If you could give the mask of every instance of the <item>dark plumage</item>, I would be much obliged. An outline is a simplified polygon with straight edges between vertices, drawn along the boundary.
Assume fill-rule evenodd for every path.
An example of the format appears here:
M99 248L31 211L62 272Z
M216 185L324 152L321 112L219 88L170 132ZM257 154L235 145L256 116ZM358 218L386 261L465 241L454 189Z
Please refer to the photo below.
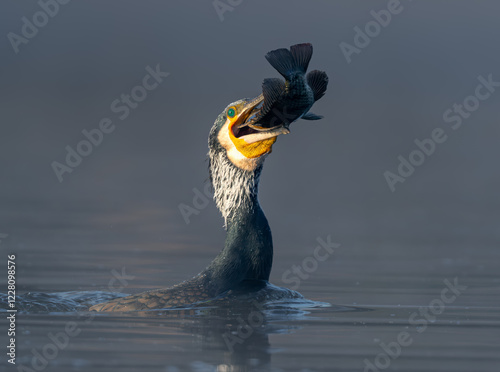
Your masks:
M229 206L225 206L218 204L220 208L232 208L226 217L227 234L224 248L207 268L193 278L170 288L160 289L121 298L105 303L93 306L90 310L101 311L123 311L157 309L169 307L183 306L213 299L229 290L238 290L244 284L247 290L262 288L262 282L267 282L271 271L273 254L273 247L270 227L257 199L258 183L262 167L261 165L251 172L240 169L231 163L217 139L225 118L224 112L216 121L209 136L209 166L211 179L217 199L219 189L233 190L236 195L236 202Z
M288 49L279 49L268 53L265 58L285 77L286 82L276 79L266 79L263 84L263 95L253 99L243 99L230 104L217 118L209 134L209 170L216 204L224 217L227 234L224 248L207 268L193 278L170 288L154 290L117 299L90 307L96 311L123 311L157 309L230 299L251 293L261 299L302 298L297 292L273 286L268 283L273 257L273 245L270 227L257 199L259 180L265 157L269 154L278 135L288 133L287 126L300 117L311 120L319 118L308 112L313 103L324 94L328 80L324 72L313 71L305 75L312 52L311 44L298 44ZM277 112L286 114L285 118L276 118Z

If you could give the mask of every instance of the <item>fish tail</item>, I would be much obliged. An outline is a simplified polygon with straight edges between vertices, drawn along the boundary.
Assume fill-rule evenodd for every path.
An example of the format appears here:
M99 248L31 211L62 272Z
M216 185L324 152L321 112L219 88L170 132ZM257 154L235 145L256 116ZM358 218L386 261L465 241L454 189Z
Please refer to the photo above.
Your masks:
M313 46L309 43L303 43L301 44L297 44L290 47L291 53L296 63L304 74L307 71L309 63L311 59L313 51Z
M304 74L306 71L312 55L312 44L307 43L290 46L290 50L283 48L268 52L265 57L268 61L285 79L294 73L298 72Z

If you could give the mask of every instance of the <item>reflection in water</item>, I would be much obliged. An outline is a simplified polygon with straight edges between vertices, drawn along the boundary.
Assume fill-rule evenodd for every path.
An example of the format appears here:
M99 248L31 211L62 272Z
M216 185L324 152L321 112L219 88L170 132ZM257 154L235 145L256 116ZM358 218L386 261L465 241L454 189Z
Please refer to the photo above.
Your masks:
M294 320L306 320L310 312L311 307L307 307L303 304L296 307L292 304L284 304L263 308L254 303L253 306L241 307L234 309L209 309L209 317L198 317L194 323L183 327L183 331L189 334L196 334L200 336L199 342L204 355L208 355L207 350L219 355L218 359L222 361L218 366L217 371L245 371L252 370L259 371L271 369L272 346L269 340L269 334L292 333L302 327L294 324ZM337 311L355 311L357 310L340 307Z
M80 312L94 303L124 295L107 292L62 292L53 294L39 293L29 293L18 297L17 307L25 316L30 315L45 314L56 319L60 317L73 319L87 318L78 325L84 330L88 328L97 328L110 341L122 338L124 331L130 333L127 338L133 343L143 344L144 331L148 338L153 337L157 340L182 339L182 335L194 338L195 342L191 346L193 353L189 368L195 371L263 371L270 370L273 351L268 335L293 333L302 327L299 323L310 319L310 314L315 309L329 307L329 311L340 312L355 312L365 310L352 307L337 306L333 307L326 303L310 301L305 299L291 299L284 301L264 302L254 298L241 298L230 301L220 301L209 307L200 305L196 307L122 313L108 313ZM186 360L168 360L162 361L167 365L165 371L184 371ZM180 347L180 345L167 344L165 352L169 352L171 347ZM141 334L135 334L137 329L141 330ZM4 301L3 295L0 300Z
M271 361L273 349L268 336L274 334L286 334L295 332L302 327L297 322L307 320L314 308L331 306L329 304L304 300L294 300L288 302L261 304L255 301L242 301L231 306L225 306L155 311L145 311L125 314L128 316L145 318L144 323L134 324L139 327L164 327L170 336L173 328L188 336L196 336L190 367L192 371L264 371L271 370ZM340 306L330 310L343 312L364 310L351 307L344 307ZM182 370L182 365L177 366L173 364L165 371L173 371ZM99 314L98 316L107 318L108 314Z

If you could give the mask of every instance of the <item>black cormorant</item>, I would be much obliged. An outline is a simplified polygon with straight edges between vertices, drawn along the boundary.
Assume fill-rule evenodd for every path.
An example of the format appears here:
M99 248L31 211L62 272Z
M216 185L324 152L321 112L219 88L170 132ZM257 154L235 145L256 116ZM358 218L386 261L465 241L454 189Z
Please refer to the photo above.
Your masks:
M289 133L288 125L297 119L315 120L321 118L309 112L310 106L325 93L328 79L324 72L312 71L305 75L312 53L312 46L308 44L297 44L288 49L280 49L267 53L266 58L285 78L285 82L279 79L264 79L263 93L254 99L242 99L230 104L218 117L209 133L209 169L216 205L224 217L227 234L224 248L207 268L192 279L166 289L159 289L120 298L90 307L96 311L123 311L157 309L190 305L222 297L234 293L247 293L267 288L272 288L293 297L296 292L268 285L273 259L273 247L270 227L257 199L259 179L265 158L270 153L278 135Z

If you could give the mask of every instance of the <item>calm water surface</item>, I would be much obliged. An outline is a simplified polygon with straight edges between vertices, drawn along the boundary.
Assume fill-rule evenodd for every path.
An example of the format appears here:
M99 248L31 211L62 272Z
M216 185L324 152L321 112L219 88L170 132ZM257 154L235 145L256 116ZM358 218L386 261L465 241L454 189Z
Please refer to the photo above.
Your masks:
M2 1L0 28L3 39L0 62L0 293L5 293L7 253L16 253L18 301L27 311L18 314L16 367L6 362L7 325L4 312L0 317L0 371L291 371L312 372L321 371L500 372L500 209L499 136L500 63L498 1L401 1L402 11L348 62L339 45L356 43L356 28L372 24L373 12L386 11L392 1L243 1L220 22L212 1L71 1L15 54L6 36L21 33L25 18L32 19L45 1ZM92 315L84 310L101 299L174 285L199 273L221 250L225 236L220 215L211 201L187 225L178 210L179 203L192 205L193 189L203 190L207 173L207 137L214 120L231 101L260 94L262 79L278 76L263 57L270 50L310 41L315 49L310 69L325 70L331 78L327 94L312 109L326 118L316 123L297 121L289 135L279 138L265 164L258 193L273 232L275 252L271 283L295 289L314 302L265 305L261 309L252 304L141 313ZM81 130L97 128L100 119L110 117L117 128L60 183L50 164L65 161L67 145L73 148L84 138ZM399 171L399 156L406 158L439 127L449 137L391 193L383 173ZM109 106L141 83L148 65L171 73L124 121ZM495 91L467 114L459 130L442 116L457 104L471 103L481 77L495 80ZM317 240L329 237L340 245L322 261L313 259ZM53 359L33 365L37 353L49 353ZM58 336L67 327L73 331L67 342ZM304 266L302 278L292 272ZM55 336L63 346L52 348ZM454 294L447 283L457 282Z
M276 254L272 283L293 288L298 282L283 283L283 273L295 265L310 265L308 277L300 280L297 290L313 302L254 304L120 314L95 314L84 311L85 307L103 299L177 283L197 273L217 252L220 247L206 247L187 237L185 244L160 241L166 230L152 220L163 220L160 209L142 208L134 211L129 217L104 211L99 219L90 221L85 213L75 211L70 219L81 222L71 230L57 212L47 216L51 229L22 229L5 242L8 249L17 254L19 305L33 304L30 310L18 314L17 363L31 369L35 353L51 352L52 337L64 331L68 324L77 330L68 339L67 346L57 349L57 354L44 369L42 361L35 365L48 371L359 371L366 370L431 371L497 371L500 364L500 317L499 284L497 272L498 253L493 242L476 230L479 250L466 241L461 243L454 238L436 238L437 244L425 246L418 237L418 231L407 230L407 236L384 242L376 237L363 234L354 238L350 232L335 237L335 241L348 241L315 268L307 257L313 257L314 238L310 247L280 248L280 237L275 235ZM445 291L445 304L441 292L457 285L456 292ZM39 293L61 293L51 297ZM370 246L378 250L370 254Z

